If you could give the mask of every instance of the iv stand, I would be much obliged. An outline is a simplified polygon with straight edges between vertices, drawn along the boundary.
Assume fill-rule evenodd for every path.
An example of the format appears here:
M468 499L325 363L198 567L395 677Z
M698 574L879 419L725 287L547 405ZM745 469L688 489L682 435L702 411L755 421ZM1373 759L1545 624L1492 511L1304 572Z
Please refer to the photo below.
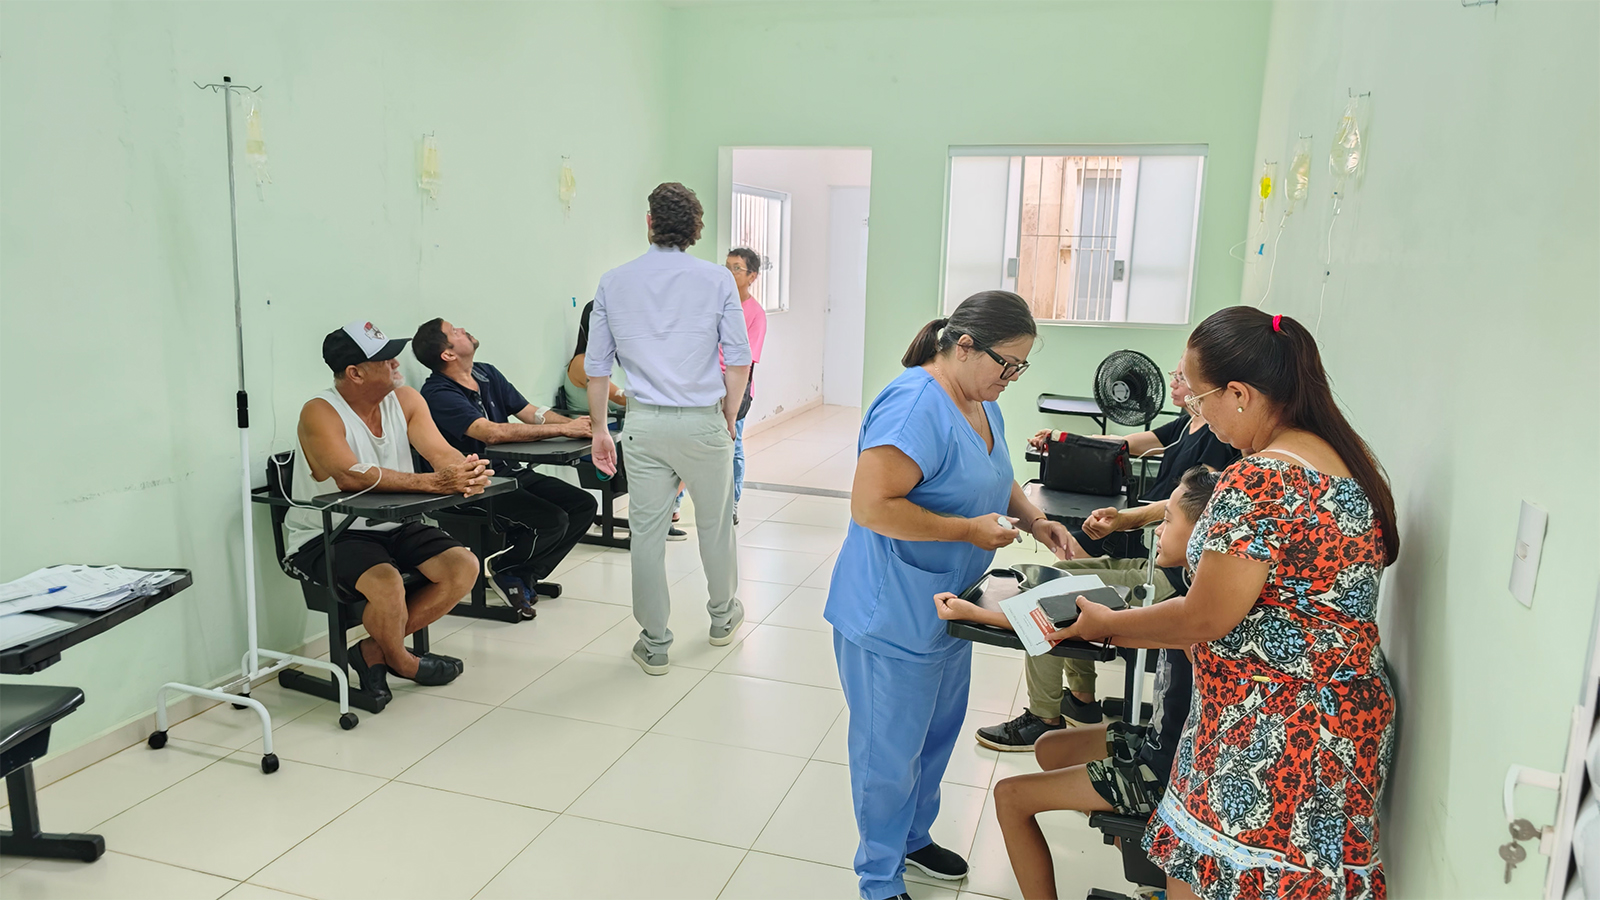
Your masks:
M224 100L238 381L236 409L241 459L241 489L247 638L248 646L241 663L241 676L223 688L243 687L238 693L203 688L175 682L166 683L157 691L156 728L147 741L154 750L166 745L168 728L167 697L169 690L233 704L236 709L252 708L259 718L263 735L262 772L269 774L279 769L279 761L273 749L271 716L264 705L249 696L250 686L294 664L329 670L338 685L342 728L354 727L355 717L349 710L347 676L341 668L324 661L259 648L255 584L255 557L251 489L248 400L245 377L242 304L239 265L237 214L232 123L232 94L237 91L255 93L262 88L234 84L226 75L220 83L194 86L221 94ZM276 661L266 668L261 667L262 658Z

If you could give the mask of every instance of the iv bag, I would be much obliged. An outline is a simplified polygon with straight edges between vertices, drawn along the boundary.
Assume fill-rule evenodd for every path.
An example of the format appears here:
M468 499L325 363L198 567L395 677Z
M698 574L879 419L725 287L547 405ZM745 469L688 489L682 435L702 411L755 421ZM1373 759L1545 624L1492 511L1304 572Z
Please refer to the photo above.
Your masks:
M436 139L431 133L423 136L422 156L419 180L419 186L428 193L429 197L436 200L441 186L441 177Z
M1364 159L1361 134L1358 122L1358 98L1351 97L1336 130L1329 157L1330 172L1338 183L1349 177L1355 177L1360 173Z
M564 157L559 177L558 196L564 207L565 212L570 213L572 201L576 192L576 180L568 159Z
M1289 202L1287 211L1291 213L1296 205L1302 203L1307 199L1309 191L1309 176L1311 161L1311 145L1309 136L1297 141L1295 154L1291 164L1291 176L1289 188Z
M272 182L268 168L258 98L253 94L244 94L243 100L246 107L246 120L247 132L245 146L246 156L255 173L258 186Z

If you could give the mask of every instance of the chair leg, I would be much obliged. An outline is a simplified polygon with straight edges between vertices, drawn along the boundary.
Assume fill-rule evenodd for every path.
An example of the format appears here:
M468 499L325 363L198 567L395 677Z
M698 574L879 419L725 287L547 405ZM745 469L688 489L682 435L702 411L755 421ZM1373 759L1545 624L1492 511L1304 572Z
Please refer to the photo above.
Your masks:
M350 682L348 697L349 705L374 714L382 712L389 698L379 698L359 686L359 679L355 678L349 668L347 640L348 623L344 622L344 609L332 590L327 595L329 655L330 662L346 672ZM320 677L299 669L290 668L279 672L279 684L286 689L297 691L337 703L339 699L339 684L331 677Z
M23 856L93 862L103 854L105 849L103 836L93 834L59 834L43 833L40 828L37 800L32 764L28 763L6 776L13 831L0 831L0 855Z

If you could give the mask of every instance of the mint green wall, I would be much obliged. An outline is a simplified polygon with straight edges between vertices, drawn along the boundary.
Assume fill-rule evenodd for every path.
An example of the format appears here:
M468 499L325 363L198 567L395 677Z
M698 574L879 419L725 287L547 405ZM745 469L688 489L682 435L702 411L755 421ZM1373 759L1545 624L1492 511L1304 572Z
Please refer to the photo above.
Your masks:
M1256 158L1288 161L1297 133L1315 135L1309 204L1286 224L1268 309L1315 322L1331 211L1328 146L1350 90L1372 91L1366 177L1348 195L1333 234L1331 269L1320 341L1337 393L1389 472L1400 508L1403 554L1384 581L1384 643L1400 678L1405 730L1384 835L1394 897L1538 897L1546 859L1535 854L1506 887L1496 847L1508 839L1499 800L1506 767L1515 761L1559 772L1595 603L1599 428L1589 395L1600 376L1594 344L1600 321L1600 218L1596 156L1600 143L1600 7L1592 3L1511 3L1475 8L1441 0L1410 3L1278 3L1272 18ZM1506 590L1519 505L1526 498L1550 511L1548 536L1533 609L1518 605ZM1541 825L1551 821L1550 793L1523 787L1518 809ZM1242 296L1257 301L1265 288L1266 264L1250 266ZM1245 193L1224 197L1209 199L1245 207Z
M241 258L254 426L252 470L259 470L268 450L291 446L299 405L332 381L320 358L321 335L359 316L407 338L422 320L440 314L477 332L483 351L533 398L553 392L577 325L570 298L589 299L600 272L642 251L644 196L661 177L664 131L658 72L663 10L654 4L29 3L0 4L0 190L4 211L0 226L0 326L10 346L0 357L0 578L12 578L45 563L84 561L191 567L196 587L156 610L69 653L40 680L82 686L89 702L60 726L54 747L63 750L148 710L162 681L213 682L237 667L244 643L236 430L232 410L236 379L221 99L191 86L231 75L239 83L263 84L262 113L273 182L258 193L243 157L243 122L238 122ZM324 629L308 618L298 590L275 569L264 515L257 515L265 644L284 648ZM432 131L440 149L444 188L437 203L425 203L416 184L421 134ZM569 219L555 197L562 154L571 155L579 188Z
M869 399L899 371L899 358L915 332L938 313L947 150L952 144L1203 143L1210 146L1198 250L1196 313L1201 315L1237 301L1243 265L1227 252L1242 237L1246 211L1232 199L1245 193L1258 111L1269 6L1253 3L708 3L675 8L669 19L668 54L716 64L671 66L672 115L668 123L671 172L706 198L715 196L718 146L767 145L864 146L873 149L864 396ZM1022 465L1020 436L1038 427L1093 428L1086 420L1045 418L1033 409L1038 392L1087 393L1095 366L1111 351L1128 346L1148 353L1164 366L1177 359L1187 330L1047 326L1028 375L1001 399L1018 465Z

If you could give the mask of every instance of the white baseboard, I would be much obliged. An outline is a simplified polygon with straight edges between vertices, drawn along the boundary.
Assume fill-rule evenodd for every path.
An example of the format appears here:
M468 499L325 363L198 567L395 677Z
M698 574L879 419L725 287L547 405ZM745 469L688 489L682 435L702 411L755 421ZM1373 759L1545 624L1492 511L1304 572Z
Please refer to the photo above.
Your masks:
M747 439L796 417L823 406L823 398L819 396L807 402L766 419L752 423L747 421L744 436Z
M108 730L78 746L55 755L48 756L34 764L36 786L42 788L146 740L155 729L154 687L152 690L152 706L142 714ZM168 703L168 728L219 705L215 700L191 695L181 695ZM328 639L323 635L308 641L300 647L286 652L315 659L328 652ZM232 673L203 686L211 689L239 680L239 673Z

